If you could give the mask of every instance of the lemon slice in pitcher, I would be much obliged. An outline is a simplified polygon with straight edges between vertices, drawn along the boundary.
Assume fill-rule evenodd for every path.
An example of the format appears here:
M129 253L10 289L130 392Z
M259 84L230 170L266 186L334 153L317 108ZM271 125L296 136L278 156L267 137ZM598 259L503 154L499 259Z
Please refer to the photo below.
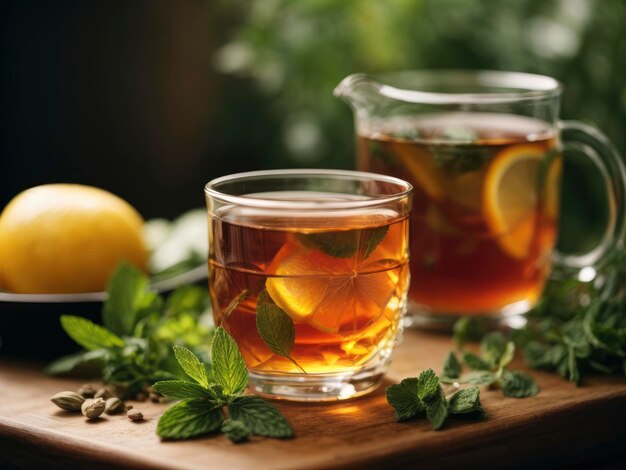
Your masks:
M521 144L507 148L498 154L490 164L486 172L483 190L483 207L485 219L491 233L496 236L500 246L507 254L516 259L523 259L528 255L535 228L540 186L539 181L541 169L548 150L541 144ZM546 176L547 180L543 185L546 189L544 195L546 209L556 217L558 202L558 178L560 174L560 158L552 160Z

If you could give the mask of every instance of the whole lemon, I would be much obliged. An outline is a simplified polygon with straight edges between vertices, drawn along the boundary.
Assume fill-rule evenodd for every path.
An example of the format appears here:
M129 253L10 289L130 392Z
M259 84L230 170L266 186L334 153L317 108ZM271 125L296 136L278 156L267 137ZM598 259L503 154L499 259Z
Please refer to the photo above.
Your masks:
M107 280L121 260L125 260L137 267L146 270L147 253L142 236L143 219L129 203L109 192L98 188L75 184L50 184L31 188L14 197L0 215L0 270L3 287L10 291L18 293L72 293L100 291L106 287Z

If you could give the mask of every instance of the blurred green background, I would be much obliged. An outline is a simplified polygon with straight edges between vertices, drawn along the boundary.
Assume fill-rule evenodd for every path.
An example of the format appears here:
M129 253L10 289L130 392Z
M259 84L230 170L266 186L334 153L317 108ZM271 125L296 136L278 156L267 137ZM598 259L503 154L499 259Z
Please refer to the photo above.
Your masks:
M332 88L345 76L354 72L375 73L394 70L433 68L477 68L533 72L556 77L564 83L562 118L579 119L598 126L610 137L623 154L626 150L626 37L623 30L626 19L626 2L619 0L437 0L339 1L307 0L299 1L271 0L262 2L224 2L239 9L242 20L233 30L232 38L216 54L216 65L221 72L251 81L260 95L266 97L272 113L274 130L265 167L302 166L352 167L353 146L351 112L331 95ZM606 218L606 194L599 173L589 164L572 159L565 170L560 247L568 251L586 251L601 236Z
M349 0L268 0L261 2L231 1L222 2L225 8L238 8L242 22L233 27L231 39L216 53L216 65L221 72L243 79L250 79L259 94L266 97L272 110L273 123L279 131L275 133L269 165L313 165L350 167L351 163L351 117L348 109L331 96L332 89L346 75L356 72L378 73L383 71L428 68L477 68L533 72L556 77L565 84L562 117L590 121L603 129L623 152L626 148L626 37L624 30L626 18L626 2L619 0L391 0L383 1Z
M48 181L69 180L106 187L133 202L146 217L172 216L203 203L201 189L209 178L236 171L284 167L353 168L354 162L352 115L347 106L332 96L333 87L346 75L356 72L376 73L393 70L431 68L474 68L522 71L552 75L565 83L562 116L596 124L626 154L626 1L615 0L252 0L161 0L125 2L34 1L10 2L2 16L2 94L5 101L0 130L3 167L0 204L23 188ZM570 165L566 170L563 245L571 249L581 241L567 238L589 226L583 245L600 232L606 199L597 178L588 177L594 170Z

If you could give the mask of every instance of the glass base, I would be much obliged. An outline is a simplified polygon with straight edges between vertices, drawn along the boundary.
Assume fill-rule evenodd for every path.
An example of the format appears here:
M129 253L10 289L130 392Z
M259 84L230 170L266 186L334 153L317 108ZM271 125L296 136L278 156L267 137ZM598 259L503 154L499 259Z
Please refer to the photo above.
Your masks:
M369 393L379 386L390 362L390 357L374 366L367 367L360 370L347 373L333 374L290 374L262 373L249 371L249 385L252 391L261 396L273 399L280 399L304 402L315 402L343 400L360 396Z
M510 327L509 328L519 329L526 325L527 320L524 315L533 308L534 304L527 300L521 300L505 306L500 309L491 311L467 312L434 312L426 306L409 301L408 311L405 317L403 327L408 328L412 327L431 330L444 331L451 331L456 321L463 317L473 318L483 321L488 328Z

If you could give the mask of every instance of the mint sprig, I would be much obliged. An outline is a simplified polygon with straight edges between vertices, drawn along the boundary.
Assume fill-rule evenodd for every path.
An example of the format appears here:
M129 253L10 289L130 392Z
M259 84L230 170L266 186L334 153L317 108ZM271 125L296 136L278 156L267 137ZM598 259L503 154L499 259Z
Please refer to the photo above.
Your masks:
M210 358L208 348L213 331L205 322L210 316L210 303L207 289L194 286L187 286L177 289L165 300L155 292L150 290L147 276L129 265L122 264L111 277L102 314L103 326L85 318L67 315L61 316L61 325L68 335L87 351L59 359L48 366L46 371L51 374L68 374L85 365L100 372L103 382L115 384L125 397L132 397L156 381L181 379L185 376L175 357L172 345L183 345L192 349L206 359ZM197 374L204 373L198 369Z
M459 390L447 398L439 379L432 369L425 370L416 378L407 378L396 384L387 387L386 392L387 401L394 409L397 421L404 421L423 414L431 423L434 430L441 429L449 416L457 414L474 414L480 418L484 418L485 413L480 402L480 393L477 387Z
M626 293L626 252L622 252L603 270L601 276L606 278L606 284L601 288L596 288L595 282L584 283L573 279L563 282L554 281L549 284L541 302L529 315L528 325L516 336L517 343L524 349L526 363L532 368L554 371L566 379L580 384L587 373L615 374L626 375Z
M194 379L196 383L183 380L158 382L152 387L158 392L166 396L183 400L169 408L162 416L157 426L157 433L160 437L168 439L185 439L220 431L235 443L246 441L251 434L277 438L293 437L293 430L277 408L258 397L242 395L248 383L247 369L235 342L221 326L216 331L211 347L211 355L213 359L213 375L210 377L199 372L204 366L192 352L182 347L176 347L176 356L180 365L190 378Z
M500 388L505 396L520 398L530 397L539 393L539 387L531 376L522 371L509 370L508 366L515 357L515 344L511 341L507 341L501 333L497 332L485 334L480 344L480 354L478 355L467 351L463 352L463 363L472 370L462 375L462 367L456 355L452 351L446 358L441 379L445 383L461 383L496 388Z

